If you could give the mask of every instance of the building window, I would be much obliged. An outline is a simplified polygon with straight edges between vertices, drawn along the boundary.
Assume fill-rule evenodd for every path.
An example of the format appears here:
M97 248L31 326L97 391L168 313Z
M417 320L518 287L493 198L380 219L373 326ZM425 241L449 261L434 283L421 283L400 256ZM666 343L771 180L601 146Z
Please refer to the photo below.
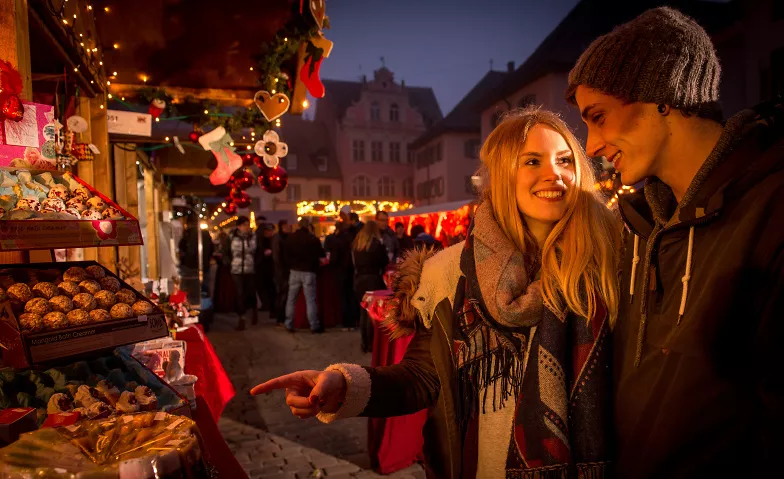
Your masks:
M475 139L467 140L464 144L464 157L469 158L475 159L479 157L480 141Z
M318 199L323 200L329 200L332 198L332 194L331 185L318 185Z
M370 118L375 121L380 120L380 107L378 103L377 102L373 102L371 103L370 112Z
M360 140L353 140L353 162L365 162L364 147L364 141Z
M391 197L395 195L395 185L394 180L389 177L385 176L378 180L378 195L382 197Z
M536 95L532 94L531 94L523 96L519 101L518 104L519 109L520 108L524 108L535 105L536 103Z
M413 187L413 178L409 177L404 180L402 184L402 195L407 198L411 198L414 196Z
M371 144L371 162L383 162L383 143L379 141L372 141Z
M441 197L444 193L444 177L438 177L438 178L429 180L418 184L417 187L417 199L429 199Z
M297 202L301 200L301 185L295 184L289 184L286 189L287 193L287 202Z
M399 108L397 104L396 103L392 103L390 107L389 118L391 122L399 122Z
M412 165L415 161L416 155L414 150L409 147L408 146L407 155L407 162Z
M297 156L294 154L289 153L285 158L286 169L289 170L296 170L297 168Z
M439 142L436 147L435 154L435 161L436 163L442 161L443 157L443 143Z
M390 149L389 154L389 161L392 163L401 163L400 150L401 145L397 142L391 142L389 145Z
M318 171L321 172L326 172L328 169L328 157L326 156L318 156L316 159L316 163Z
M369 178L363 175L362 175L355 178L352 182L352 192L354 197L368 197L372 195L370 189L371 187Z

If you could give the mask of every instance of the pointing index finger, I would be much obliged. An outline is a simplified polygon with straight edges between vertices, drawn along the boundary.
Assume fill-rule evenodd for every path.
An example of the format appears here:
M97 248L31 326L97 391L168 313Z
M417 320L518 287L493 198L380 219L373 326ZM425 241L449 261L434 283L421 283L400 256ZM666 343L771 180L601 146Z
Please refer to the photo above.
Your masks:
M250 395L257 395L267 393L276 390L296 387L302 383L299 377L299 373L292 373L287 375L281 376L270 380L254 387L250 391Z

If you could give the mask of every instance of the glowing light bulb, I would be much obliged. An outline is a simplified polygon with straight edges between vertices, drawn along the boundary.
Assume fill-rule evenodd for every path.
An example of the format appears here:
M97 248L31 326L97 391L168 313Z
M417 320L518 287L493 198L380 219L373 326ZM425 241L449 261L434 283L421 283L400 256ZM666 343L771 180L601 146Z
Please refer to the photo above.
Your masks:
M208 110L204 110L204 114L206 115L210 113L209 112Z
M166 143L167 142L171 139L167 136L165 138Z
M255 68L251 66L249 69L251 71L255 70L253 69Z
M113 76L117 76L119 74L116 72L117 71L113 72Z
M221 205L222 207L226 207L227 205L224 201ZM220 211L220 210L221 209L217 210Z
M160 118L155 118L156 123L157 122L160 122Z
M309 108L309 102L306 98L306 100L303 100L302 105L303 108L305 109Z
M104 8L105 12L109 13L110 12L110 8L108 6Z
M113 48L115 49L119 49L120 47L118 43L114 43L116 44L113 44Z
M109 99L112 99L113 97L111 93L109 93L108 96Z
M246 148L247 150L251 150L251 146L249 145L247 145Z

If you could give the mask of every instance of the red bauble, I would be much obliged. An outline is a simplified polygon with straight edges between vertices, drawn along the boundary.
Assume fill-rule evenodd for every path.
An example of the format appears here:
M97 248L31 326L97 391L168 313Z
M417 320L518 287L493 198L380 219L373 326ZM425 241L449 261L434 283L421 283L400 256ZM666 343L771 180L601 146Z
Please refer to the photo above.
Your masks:
M188 139L192 142L197 143L202 133L196 130L194 130L188 134Z
M242 154L242 158L243 164L242 162L243 167L251 167L254 163L254 157L255 155L251 153L247 153L243 155Z
M236 176L234 181L235 187L241 190L244 190L248 188L253 185L254 181L254 177L252 173L248 171L243 170L240 174Z
M2 116L7 119L16 122L21 122L24 116L24 109L22 103L20 99L17 95L10 95L2 104Z
M253 155L253 161L255 165L263 170L263 169L268 168L264 162L262 157L261 157L257 155Z
M245 195L240 198L234 200L234 204L235 204L240 208L248 208L251 204L251 199L249 195L242 193Z
M229 195L232 201L236 201L237 199L242 197L246 195L243 191L236 188L235 188L230 191L230 195Z
M226 207L225 206L224 211L227 215L231 215L236 214L237 210L238 210L237 205L232 202L233 203L228 203Z
M163 108L156 107L155 105L151 104L148 108L148 113L154 118L159 118L163 112Z
M288 180L287 172L279 165L273 168L262 169L262 174L258 178L259 184L262 189L273 194L279 193L286 188Z

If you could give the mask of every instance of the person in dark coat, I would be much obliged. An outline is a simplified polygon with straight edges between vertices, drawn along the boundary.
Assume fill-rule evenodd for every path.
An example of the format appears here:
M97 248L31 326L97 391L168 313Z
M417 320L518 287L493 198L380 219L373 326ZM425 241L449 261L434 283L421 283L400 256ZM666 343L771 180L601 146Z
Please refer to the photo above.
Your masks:
M320 266L320 259L325 257L325 253L320 241L312 232L312 226L308 218L302 218L299 222L299 228L287 238L285 246L285 259L290 269L289 274L289 288L286 306L286 317L285 326L289 332L294 332L294 318L296 302L301 289L305 297L308 322L313 333L324 333L324 328L319 319L317 297L317 276Z
M289 269L285 259L285 242L291 232L291 228L287 220L283 219L278 221L278 230L272 239L272 256L274 271L275 294L274 311L274 315L277 325L282 327L285 321L286 314L285 310L288 293L288 287Z
M389 217L387 211L378 211L375 216L375 220L379 228L382 243L386 248L390 262L394 263L399 255L400 253L400 247L396 233L389 226Z
M201 301L202 291L209 291L206 281L200 282L199 277L199 235L201 235L202 245L201 267L203 274L202 278L209 278L210 264L213 253L213 242L207 230L200 230L195 214L189 214L183 222L184 233L178 244L178 252L180 264L181 288L187 292L189 303L198 305Z
M367 291L383 290L387 288L383 280L383 273L389 261L388 251L381 241L381 232L376 222L368 222L358 233L352 245L352 253L354 265L354 289L357 302L360 302ZM367 311L362 307L360 314L361 350L366 353L372 349L373 341L373 325Z
M257 245L255 262L256 270L256 277L257 293L261 303L261 311L270 311L270 317L275 319L275 310L274 306L275 296L274 263L272 255L273 239L275 232L275 226L269 223L262 223L257 231Z
M236 228L230 236L231 264L231 271L234 282L236 295L236 310L238 317L238 323L237 330L242 331L246 328L245 314L249 309L251 312L251 322L254 326L258 320L256 305L257 305L257 293L255 283L255 260L257 247L255 234L250 229L250 223L248 217L242 216L237 219Z
M646 180L642 190L619 195L619 209L628 231L621 277L621 308L613 336L614 409L617 451L617 477L631 478L748 477L783 477L781 453L784 448L784 381L781 358L784 333L784 109L780 98L739 112L723 123L718 105L721 67L709 34L692 19L674 9L663 7L650 10L591 43L569 75L568 99L578 107L587 126L587 154L612 161L625 186Z
M412 237L406 233L405 225L401 222L396 222L395 226L395 230L396 236L398 240L400 251L401 256L407 251L411 250L414 246Z

